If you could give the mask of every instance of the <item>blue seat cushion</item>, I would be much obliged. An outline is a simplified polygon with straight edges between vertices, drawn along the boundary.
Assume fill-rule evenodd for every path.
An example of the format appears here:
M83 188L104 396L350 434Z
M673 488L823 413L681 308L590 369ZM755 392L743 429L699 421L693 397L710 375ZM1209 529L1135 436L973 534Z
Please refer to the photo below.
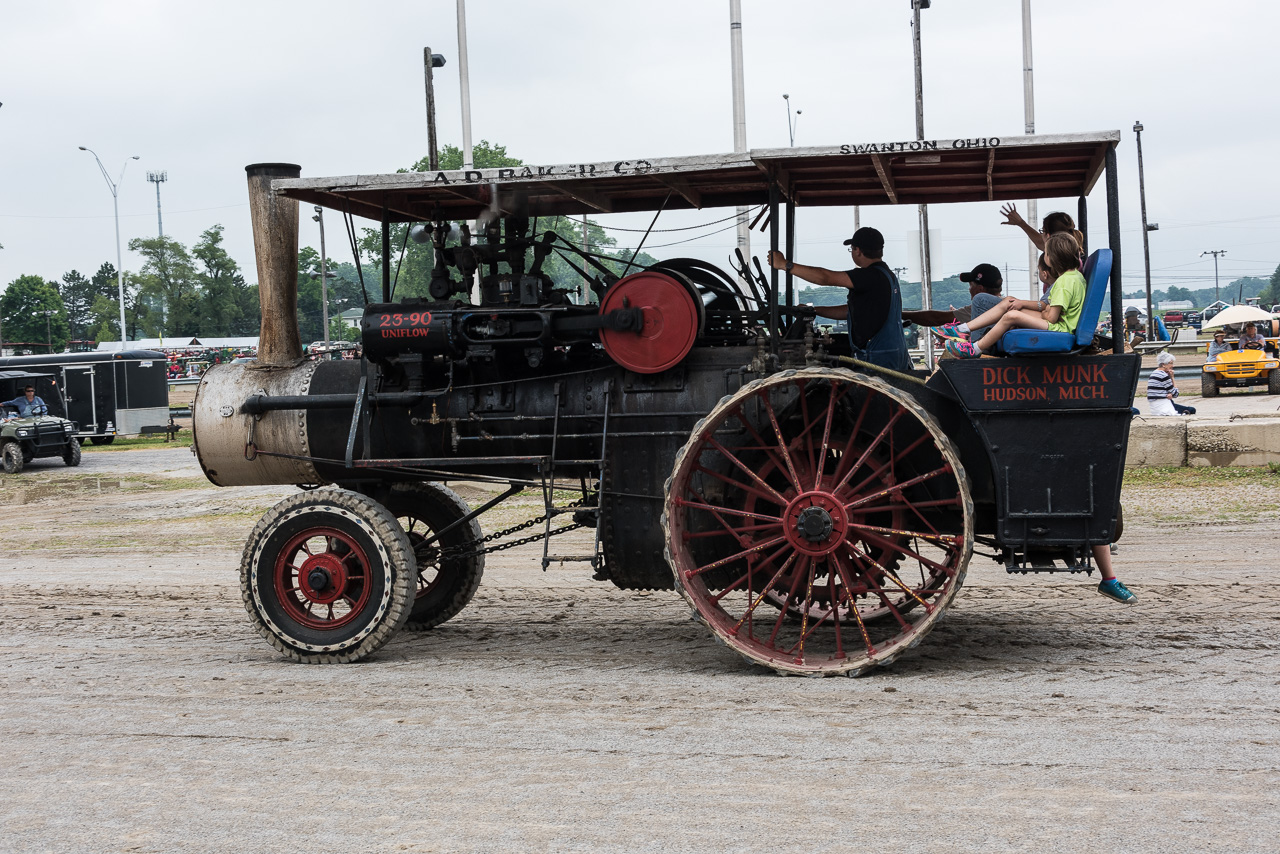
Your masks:
M1018 355L1052 353L1069 353L1076 345L1076 335L1072 333L1030 329L1012 329L1000 339L1000 346L1007 355Z

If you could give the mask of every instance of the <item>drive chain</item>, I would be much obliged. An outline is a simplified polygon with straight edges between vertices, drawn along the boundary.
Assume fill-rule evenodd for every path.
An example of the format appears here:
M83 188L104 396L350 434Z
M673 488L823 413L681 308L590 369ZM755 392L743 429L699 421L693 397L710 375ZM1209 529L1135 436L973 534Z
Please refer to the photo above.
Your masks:
M463 559L478 555L492 553L539 541L545 537L553 536L584 527L583 523L575 523L552 530L545 534L541 533L486 547L482 545L546 522L553 514L544 514L503 530L496 531L481 538L471 547L458 547L440 550L440 559ZM587 505L592 496L588 496L578 499L559 511Z

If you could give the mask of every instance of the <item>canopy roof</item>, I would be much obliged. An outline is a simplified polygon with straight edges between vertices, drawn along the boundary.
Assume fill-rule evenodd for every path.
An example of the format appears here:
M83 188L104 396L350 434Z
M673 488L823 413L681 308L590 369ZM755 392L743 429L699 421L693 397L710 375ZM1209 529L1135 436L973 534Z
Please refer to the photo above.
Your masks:
M274 180L273 188L283 196L380 221L385 205L389 221L472 220L492 204L503 212L539 216L745 206L768 203L770 186L776 184L787 198L804 207L998 201L1087 195L1104 169L1105 152L1120 141L1119 130L1089 133L880 142L804 148L762 149L732 154L474 170Z

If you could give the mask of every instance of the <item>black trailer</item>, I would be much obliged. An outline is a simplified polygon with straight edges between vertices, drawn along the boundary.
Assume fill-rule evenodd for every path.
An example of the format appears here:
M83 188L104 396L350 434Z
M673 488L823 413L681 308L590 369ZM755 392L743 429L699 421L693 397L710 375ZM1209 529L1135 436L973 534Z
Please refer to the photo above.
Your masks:
M1109 283L1113 328L1120 329L1120 242L1115 131L1083 134L923 140L756 151L717 156L302 180L297 166L263 163L248 168L264 315L258 362L211 368L201 380L193 410L196 453L208 478L217 485L289 483L312 487L279 503L256 525L241 559L242 596L255 628L284 655L308 663L355 661L379 649L399 628L429 629L459 613L477 588L487 552L524 542L527 532L543 542L543 563L581 561L601 580L625 589L676 588L717 640L749 660L782 673L852 676L891 662L922 640L958 593L976 546L1014 571L1090 571L1092 555L1119 537L1121 484L1139 357L1089 352ZM1108 248L1090 253L1086 315L1078 332L1023 335L1028 355L947 363L934 372L895 372L853 359L847 337L827 335L796 300L791 274L739 260L736 276L699 261L677 258L619 278L537 225L538 217L672 209L758 207L772 247L793 255L796 207L906 204L1077 197L1080 229L1088 234L1086 196L1105 175ZM298 201L382 221L382 301L365 310L360 362L304 362L295 323ZM392 299L393 223L423 222L414 235L437 250L430 298ZM537 521L483 536L475 518L502 499L529 485L542 491L547 513ZM580 265L600 303L581 305L540 271L552 250ZM468 478L506 482L508 491L473 509L442 483ZM551 536L583 525L595 528L594 546L552 555ZM456 242L449 222L479 221L476 242L464 225ZM556 503L556 490L573 486L579 498ZM479 277L480 304L467 300Z
M0 358L0 369L37 370L53 374L62 392L46 398L51 413L78 422L79 436L97 444L109 443L118 435L138 435L146 428L162 429L167 427L169 418L167 368L166 356L162 352L147 350L119 350L8 357Z

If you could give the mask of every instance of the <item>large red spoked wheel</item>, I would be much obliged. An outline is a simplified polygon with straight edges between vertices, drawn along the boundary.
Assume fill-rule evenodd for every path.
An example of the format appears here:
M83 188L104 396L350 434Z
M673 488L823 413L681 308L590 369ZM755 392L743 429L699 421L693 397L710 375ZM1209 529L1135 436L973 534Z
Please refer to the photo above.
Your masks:
M406 533L415 558L417 578L415 598L405 629L427 630L445 622L462 611L474 595L482 579L485 562L485 555L468 553L477 547L483 534L477 519L454 525L470 513L470 507L456 493L441 484L425 482L394 485L386 501L387 506Z
M962 584L972 551L974 509L957 451L935 420L911 396L881 380L839 369L788 371L753 382L721 401L697 427L679 455L668 483L663 523L677 588L719 640L752 661L785 674L857 675L892 661L920 641L935 624Z
M291 496L277 504L257 524L246 545L241 565L242 597L255 628L278 650L303 664L359 661L383 646L405 622L410 612L416 574L413 555L407 536L387 509L365 496L339 489L320 489Z
M647 374L664 371L680 363L692 349L704 323L704 307L694 287L681 277L654 271L643 271L623 278L609 287L599 309L602 315L618 309L633 308L642 311L643 327L639 332L604 329L600 330L601 342L606 352L615 362L636 373Z

